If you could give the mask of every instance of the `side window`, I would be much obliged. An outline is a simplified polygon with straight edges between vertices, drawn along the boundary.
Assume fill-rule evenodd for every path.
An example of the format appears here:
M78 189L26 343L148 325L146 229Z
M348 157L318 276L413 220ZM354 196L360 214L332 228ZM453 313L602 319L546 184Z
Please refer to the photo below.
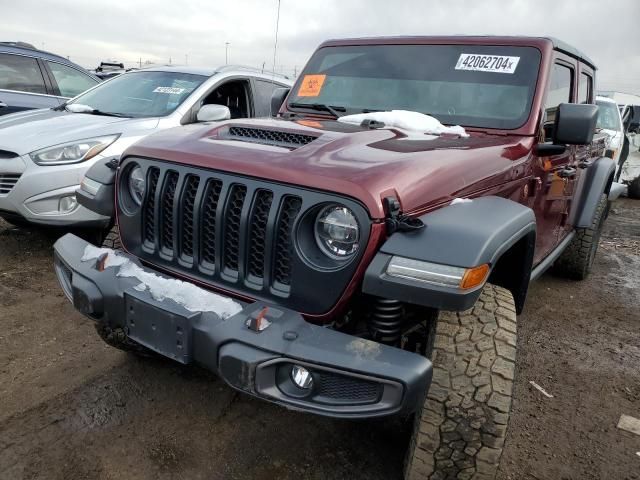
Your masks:
M593 102L593 78L589 75L585 73L580 73L580 79L578 89L578 103L584 104Z
M250 103L250 94L248 81L242 80L231 80L219 86L206 96L201 105L212 104L217 104L227 106L230 111L232 119L243 118L249 117L251 113Z
M257 117L266 117L271 115L271 99L274 89L285 87L283 85L268 81L256 79L255 82L256 89L255 96L255 108Z
M12 90L33 93L47 94L43 76L35 58L17 55L5 54L0 54L0 89Z
M553 126L555 121L556 113L560 104L565 103L571 103L573 98L572 91L574 69L560 64L554 64L551 71L551 76L545 104L545 119L544 123L545 141L551 141L553 134Z
M46 61L54 77L59 89L61 97L74 97L76 96L97 84L98 82L91 77L71 67L59 63Z

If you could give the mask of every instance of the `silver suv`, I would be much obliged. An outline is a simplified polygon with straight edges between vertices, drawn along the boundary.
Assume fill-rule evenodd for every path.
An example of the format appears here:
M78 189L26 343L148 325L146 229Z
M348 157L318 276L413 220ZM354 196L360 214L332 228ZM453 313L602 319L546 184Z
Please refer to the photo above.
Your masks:
M110 157L117 158L130 144L157 131L205 120L268 116L273 89L292 86L287 78L244 67L204 68L164 66L129 72L104 82L56 108L37 110L0 117L0 216L9 221L61 226L106 227L110 219L90 211L78 204L75 193L88 169L96 162Z

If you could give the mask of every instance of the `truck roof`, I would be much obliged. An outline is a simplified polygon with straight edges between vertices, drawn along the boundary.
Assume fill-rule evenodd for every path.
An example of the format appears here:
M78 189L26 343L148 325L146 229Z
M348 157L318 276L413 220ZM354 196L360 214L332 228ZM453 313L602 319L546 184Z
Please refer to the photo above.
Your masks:
M565 42L556 38L552 37L514 36L481 36L451 35L449 36L389 36L334 39L323 42L321 46L361 45L390 44L404 44L408 43L419 44L463 44L468 43L486 45L500 45L531 46L538 47L545 43L550 44L555 49L573 57L587 64L594 69L597 68L594 62L585 54L576 48Z

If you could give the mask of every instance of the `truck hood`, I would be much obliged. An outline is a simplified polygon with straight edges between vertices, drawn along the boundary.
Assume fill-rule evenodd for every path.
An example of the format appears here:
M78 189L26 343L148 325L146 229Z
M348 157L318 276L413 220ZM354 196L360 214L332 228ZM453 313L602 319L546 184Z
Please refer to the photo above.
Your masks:
M174 128L145 138L125 151L123 156L141 156L224 171L343 194L364 203L373 218L384 218L382 198L395 195L406 213L418 213L457 197L467 197L514 179L519 169L512 169L514 162L523 162L532 151L533 137L494 135L470 132L470 137L420 135L387 128L372 130L328 120L305 120L262 119L258 120L238 120L215 125L209 124ZM296 148L280 145L281 140L292 141L290 135L298 135L295 140L304 143Z
M23 155L39 149L72 141L110 134L121 134L133 130L153 130L158 124L158 119L135 119L123 118L41 109L7 115L0 117L0 149Z

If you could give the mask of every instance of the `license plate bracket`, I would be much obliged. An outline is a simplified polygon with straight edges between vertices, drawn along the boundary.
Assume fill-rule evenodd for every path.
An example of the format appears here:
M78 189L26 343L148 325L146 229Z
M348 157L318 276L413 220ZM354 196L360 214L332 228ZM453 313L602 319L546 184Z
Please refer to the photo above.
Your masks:
M125 296L127 334L131 339L160 354L173 359L183 364L191 363L192 334L191 319L196 313L187 316L161 308L149 302L131 295L128 291Z

